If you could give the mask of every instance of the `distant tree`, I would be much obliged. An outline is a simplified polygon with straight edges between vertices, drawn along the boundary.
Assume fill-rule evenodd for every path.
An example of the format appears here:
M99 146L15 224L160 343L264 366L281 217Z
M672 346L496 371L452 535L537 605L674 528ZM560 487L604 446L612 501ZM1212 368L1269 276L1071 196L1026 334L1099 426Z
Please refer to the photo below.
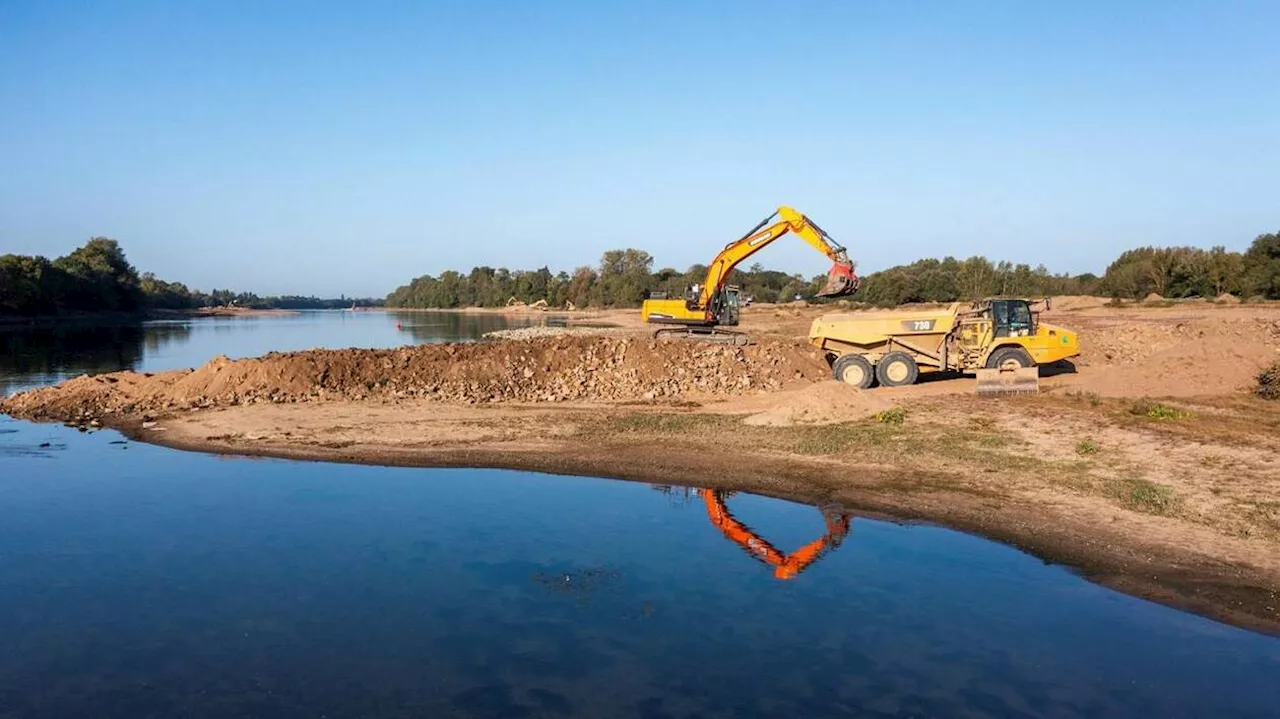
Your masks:
M599 280L601 288L601 304L608 306L635 306L645 298L654 285L654 279L652 273L653 258L649 253L635 249L605 251L600 263Z
M1229 252L1222 246L1214 246L1208 254L1207 271L1207 280L1211 293L1216 297L1226 293L1236 293L1241 291L1241 285L1245 274L1243 256L1237 252Z
M68 303L78 309L96 309L118 311L131 311L140 308L142 298L139 286L139 276L115 240L96 236L68 255L54 261L53 266L67 275L72 280L66 292Z
M25 315L53 311L52 301L48 294L49 275L53 270L48 260L42 257L32 257L9 254L0 257L0 314Z
M567 284L566 292L567 300L579 307L587 307L597 303L597 292L598 276L594 268L583 266L575 269Z
M1249 293L1264 296L1271 299L1280 299L1280 233L1272 233L1257 236L1242 258L1243 282L1247 285Z
M973 256L962 262L957 270L956 283L959 296L968 299L977 299L996 293L998 279L995 268L987 258L978 256Z

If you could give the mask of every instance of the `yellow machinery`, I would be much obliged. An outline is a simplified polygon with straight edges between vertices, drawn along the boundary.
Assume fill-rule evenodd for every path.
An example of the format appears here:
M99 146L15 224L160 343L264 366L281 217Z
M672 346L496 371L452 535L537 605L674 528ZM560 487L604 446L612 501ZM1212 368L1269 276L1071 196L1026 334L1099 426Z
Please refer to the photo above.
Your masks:
M674 333L716 336L745 341L745 334L717 329L721 326L736 326L739 321L740 302L737 287L725 283L735 267L752 255L791 231L833 261L826 286L817 294L828 297L851 295L857 291L860 283L845 249L810 219L792 208L783 206L739 239L727 245L712 261L702 284L692 285L683 298L671 299L661 296L652 296L642 304L642 317L645 322L678 326L657 330L655 336Z
M1080 354L1076 332L1038 321L1039 315L1025 299L991 298L968 304L955 303L942 310L879 311L823 315L812 323L809 340L825 352L836 379L856 387L867 388L876 382L883 386L912 385L922 373L948 371L978 374L980 394L1034 391L1038 386L1038 365L1056 362Z

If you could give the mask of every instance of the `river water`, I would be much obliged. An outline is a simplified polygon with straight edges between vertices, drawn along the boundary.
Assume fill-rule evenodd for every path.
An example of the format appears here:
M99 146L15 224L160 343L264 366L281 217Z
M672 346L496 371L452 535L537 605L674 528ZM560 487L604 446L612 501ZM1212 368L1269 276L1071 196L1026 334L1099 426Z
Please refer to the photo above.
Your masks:
M640 719L711 717L1280 717L1280 641L1116 593L1011 548L939 527L892 524L745 494L709 496L697 489L504 471L382 468L225 457L180 452L127 441L120 436L0 419L0 717L624 717ZM234 357L310 347L383 346L475 338L507 321L490 315L323 312L280 317L209 319L122 327L0 332L0 389L9 392L81 373L128 368L150 371L197 365L220 353ZM755 530L783 555L825 536L824 551L792 577L730 540L725 530L734 520Z

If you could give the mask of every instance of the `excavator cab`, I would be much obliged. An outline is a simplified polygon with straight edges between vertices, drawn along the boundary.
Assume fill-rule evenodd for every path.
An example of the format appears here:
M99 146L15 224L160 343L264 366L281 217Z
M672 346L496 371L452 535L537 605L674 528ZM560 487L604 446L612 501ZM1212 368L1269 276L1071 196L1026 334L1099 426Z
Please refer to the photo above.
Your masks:
M725 285L713 299L713 315L716 319L717 324L725 326L738 326L740 319L741 308L740 299L740 287L732 285Z

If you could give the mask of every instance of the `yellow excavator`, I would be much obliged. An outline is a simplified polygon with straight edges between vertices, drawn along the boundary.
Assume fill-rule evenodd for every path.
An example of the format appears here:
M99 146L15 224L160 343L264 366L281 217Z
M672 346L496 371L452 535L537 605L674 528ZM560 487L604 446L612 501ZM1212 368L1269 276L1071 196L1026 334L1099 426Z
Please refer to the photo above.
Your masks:
M674 325L656 330L655 337L677 334L699 336L718 340L727 339L737 344L745 344L747 339L743 333L720 329L724 326L735 326L739 324L740 308L739 288L727 284L727 280L735 267L752 255L789 232L797 235L833 262L827 282L818 295L825 297L847 296L856 292L861 284L845 249L811 219L790 207L782 206L737 240L728 244L710 263L704 281L690 287L683 298L668 298L663 294L654 294L642 304L642 318L647 323Z

